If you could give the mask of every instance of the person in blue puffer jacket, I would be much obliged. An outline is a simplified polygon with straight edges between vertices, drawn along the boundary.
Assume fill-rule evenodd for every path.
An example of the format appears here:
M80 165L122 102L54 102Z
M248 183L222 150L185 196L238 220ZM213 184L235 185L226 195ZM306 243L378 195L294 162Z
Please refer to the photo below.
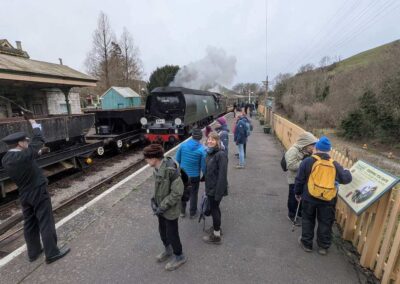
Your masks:
M201 129L193 129L192 134L192 138L190 139L179 147L176 154L176 160L180 166L190 178L191 185L190 198L189 196L190 206L190 218L193 219L196 217L197 211L198 197L198 193L200 181L200 177L201 171L204 175L206 169L205 162L206 153L205 148L200 142L203 135ZM181 215L180 215L183 219L186 215L186 202L182 200Z

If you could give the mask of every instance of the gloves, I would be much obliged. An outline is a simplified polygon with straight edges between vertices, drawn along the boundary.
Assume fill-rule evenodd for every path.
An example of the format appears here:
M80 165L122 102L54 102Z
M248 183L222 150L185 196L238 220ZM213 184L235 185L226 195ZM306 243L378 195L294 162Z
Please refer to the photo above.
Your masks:
M157 207L157 208L154 212L155 215L160 216L164 214L166 210L160 207Z

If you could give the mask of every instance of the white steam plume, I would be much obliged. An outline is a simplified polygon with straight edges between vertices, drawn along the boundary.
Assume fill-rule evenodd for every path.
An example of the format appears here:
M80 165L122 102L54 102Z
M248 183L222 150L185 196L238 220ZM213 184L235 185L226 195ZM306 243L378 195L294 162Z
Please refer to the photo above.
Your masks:
M223 49L214 47L208 47L206 50L206 56L200 60L190 63L179 70L175 77L174 81L170 83L170 86L176 86L197 89L208 90L216 87L219 85L223 85L227 86L231 84L236 74L236 57L227 55Z

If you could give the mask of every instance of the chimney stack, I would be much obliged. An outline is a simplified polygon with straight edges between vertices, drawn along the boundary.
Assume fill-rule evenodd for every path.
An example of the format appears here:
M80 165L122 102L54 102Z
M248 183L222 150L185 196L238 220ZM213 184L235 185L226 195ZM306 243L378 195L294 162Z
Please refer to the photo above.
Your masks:
M16 43L17 49L22 51L22 46L21 41L16 41Z
M59 58L60 65L64 65L63 64L62 58Z

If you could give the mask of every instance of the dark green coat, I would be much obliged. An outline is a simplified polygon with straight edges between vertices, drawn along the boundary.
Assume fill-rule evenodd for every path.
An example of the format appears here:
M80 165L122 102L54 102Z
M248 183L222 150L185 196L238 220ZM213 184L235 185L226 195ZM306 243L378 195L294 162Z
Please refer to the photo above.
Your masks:
M169 157L163 159L159 169L154 171L153 175L155 179L155 188L154 197L156 202L159 207L166 210L162 216L169 220L173 220L178 218L180 214L181 206L181 200L183 193L184 189L184 185L180 176L175 179L177 172L179 175L179 172L175 166L175 162Z

